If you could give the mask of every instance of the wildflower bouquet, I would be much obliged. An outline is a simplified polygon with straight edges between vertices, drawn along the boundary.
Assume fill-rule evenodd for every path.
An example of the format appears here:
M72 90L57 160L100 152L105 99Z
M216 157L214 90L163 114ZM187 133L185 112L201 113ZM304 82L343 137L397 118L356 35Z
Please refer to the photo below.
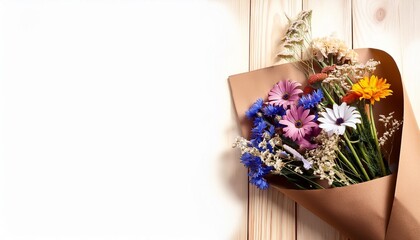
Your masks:
M383 51L371 49L354 50L347 48L342 41L331 37L312 39L310 32L311 11L303 11L290 25L283 40L283 49L277 56L293 62L234 76L229 79L236 110L242 127L243 137L239 137L233 145L241 150L241 161L249 170L250 182L262 189L267 189L270 184L354 239L384 239L388 228L388 236L392 235L392 229L402 228L394 219L401 218L402 210L393 211L392 204L398 193L395 189L396 174L392 174L400 165L398 181L406 177L401 177L401 160L400 154L402 118L404 113L404 129L413 128L409 134L420 145L418 128L414 128L415 122L409 107L404 108L401 79L395 63L391 57ZM420 209L411 204L411 208L415 207L414 219L420 220ZM420 223L413 228L420 232ZM409 147L401 146L401 153ZM413 230L407 230L407 234L413 234ZM313 189L325 189L318 191L310 191ZM353 208L348 209L346 203Z

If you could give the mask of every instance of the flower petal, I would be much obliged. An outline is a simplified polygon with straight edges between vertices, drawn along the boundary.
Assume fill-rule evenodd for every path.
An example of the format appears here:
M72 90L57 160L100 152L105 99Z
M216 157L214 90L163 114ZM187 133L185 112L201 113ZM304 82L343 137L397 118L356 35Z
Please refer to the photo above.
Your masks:
M338 134L341 135L343 135L345 131L345 126L338 126L337 131L338 129Z
M343 102L339 107L338 109L339 111L339 118L344 118L345 113L347 109L347 103Z
M341 118L340 117L339 112L339 108L338 110L339 106L337 104L333 104L333 113L335 117L335 119Z
M356 125L352 122L346 122L342 123L342 125L354 128L355 129L356 129Z

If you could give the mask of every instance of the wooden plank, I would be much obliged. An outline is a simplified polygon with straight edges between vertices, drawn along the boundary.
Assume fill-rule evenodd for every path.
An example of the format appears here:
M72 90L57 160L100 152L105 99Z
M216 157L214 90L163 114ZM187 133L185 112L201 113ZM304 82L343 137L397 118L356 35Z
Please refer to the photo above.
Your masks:
M250 42L250 70L252 70L276 64L276 55L278 48L280 38L285 32L287 21L286 15L294 17L301 9L301 3L298 1L251 0L251 7ZM249 191L249 239L295 239L295 203L280 193L271 189L264 191L258 190L255 186L250 186Z
M358 0L354 0L353 5L353 44L355 48L359 48L372 47L381 49L387 51L396 61L399 67L401 68L401 49L402 49L400 32L399 9L399 1L381 0L368 1Z
M417 79L420 75L420 69L418 66L418 54L420 54L420 1L414 0L407 0L399 2L399 8L400 35L394 37L400 37L401 45L401 65L402 77L410 98L411 103L416 103L420 102L420 94L417 93L420 91L420 81ZM418 125L420 121L420 104L413 104L414 111Z
M420 50L420 33L419 24L420 4L417 0L399 1L393 1L389 0L383 1L369 1L355 0L353 5L354 23L354 47L372 47L381 49L389 53L395 60L402 74L403 80L412 103L420 100L419 94L417 93L420 88L420 84L417 78L420 73L417 63ZM420 119L420 105L412 105L418 122Z
M351 5L351 0L343 0L339 1L335 0L319 0L315 1L307 0L303 0L303 9L309 9L313 10L312 15L312 38L323 37L332 35L343 40L351 47L352 41L352 28Z
M325 222L315 215L306 209L298 205L296 214L297 220L297 225L296 240L304 240L308 239L315 240L344 240L348 238L343 235L338 231Z
M344 40L350 48L352 46L351 15L351 1L349 0L342 1L330 0L313 1L307 0L303 0L303 9L313 9L312 18L312 38L330 36L332 33L336 37ZM341 235L338 231L301 206L297 206L297 240L313 239L318 240L346 239L346 237Z
M231 0L222 2L228 11L229 16L231 16L235 27L236 32L229 33L232 35L224 36L230 39L228 48L231 53L225 55L228 59L227 62L236 64L230 64L229 70L232 71L229 75L247 71L249 68L249 48L250 0ZM236 229L233 231L233 235L228 239L242 240L247 239L248 233L248 181L247 170L239 161L239 152L233 152L231 148L226 155L224 163L228 170L229 180L229 184L232 190L238 197L242 215L240 219L238 220ZM226 133L226 145L230 146L236 137L240 135L233 106L231 106L231 112Z
M301 10L302 6L300 1L274 0L251 0L251 15L250 38L250 70L258 69L279 63L276 58L279 48L280 39L285 33L288 21L286 16L293 17L297 15Z

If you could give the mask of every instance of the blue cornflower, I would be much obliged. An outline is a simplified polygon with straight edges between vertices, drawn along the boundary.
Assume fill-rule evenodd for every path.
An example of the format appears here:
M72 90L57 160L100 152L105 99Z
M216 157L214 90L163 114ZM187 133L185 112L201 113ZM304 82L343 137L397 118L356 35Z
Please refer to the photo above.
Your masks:
M249 175L250 176L252 177L255 176L263 175L264 172L262 170L263 166L263 162L261 161L260 157L254 156L253 154L246 152L241 157L241 163L242 163L250 170Z
M275 129L273 125L271 125L268 131L268 132L270 135L271 138L275 133Z
M268 133L271 138L275 133L275 128L272 124L267 130L268 125L261 117L261 121L255 122L254 121L255 124L253 129L251 129L251 137L252 139L250 141L253 147L257 148L257 149L261 150L259 146L257 145L262 142L264 133Z
M264 165L264 164L261 160L261 158L250 153L246 152L241 156L241 161L249 170L250 183L254 184L255 185L261 189L265 189L268 188L268 184L266 180L263 177L274 169L271 165L270 167Z
M266 189L268 188L268 184L264 177L266 174L270 173L271 170L273 170L273 167L265 167L261 165L256 169L253 169L253 171L251 170L249 174L250 178L250 183L251 183L255 185L259 188L262 189Z
M269 134L271 139L274 135L275 133L275 128L274 126L270 126L269 130L267 131ZM272 144L267 144L266 147L269 151L269 152L273 153L274 149L271 145Z
M254 138L250 140L250 142L252 146L252 147L256 148L261 151L263 150L263 149L259 147L259 144L262 142L262 138L260 137L256 138Z
M250 168L254 165L256 160L255 161L255 156L248 152L245 152L241 157L240 159L242 164L248 168Z
M262 137L263 133L264 133L267 126L267 124L263 121L259 122L258 122L251 131L251 137L254 138L258 138Z
M264 122L264 119L261 117L255 117L253 122L254 126L257 126L258 125L262 122Z
M264 115L269 116L279 115L281 116L285 115L286 112L284 108L280 106L274 106L270 104L266 106L262 109Z
M308 94L301 97L298 103L299 106L303 106L305 108L303 109L308 109L313 108L322 101L323 97L324 97L323 94L322 90L318 89L317 90L312 93L313 94Z
M259 99L250 107L246 113L245 112L246 117L250 118L250 119L257 115L258 111L259 112L263 105L263 99L259 98L261 99Z
M255 177L257 178L252 178L250 179L250 183L254 184L254 185L263 190L267 189L269 186L266 180L262 177Z
M319 89L315 90L312 94L312 95L315 101L319 102L317 103L321 102L324 97L323 92L321 89Z

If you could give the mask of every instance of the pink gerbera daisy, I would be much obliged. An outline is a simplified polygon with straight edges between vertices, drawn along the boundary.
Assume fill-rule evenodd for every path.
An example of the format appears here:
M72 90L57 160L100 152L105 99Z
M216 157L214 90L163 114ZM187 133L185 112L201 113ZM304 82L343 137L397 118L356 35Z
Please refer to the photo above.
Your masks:
M286 113L283 117L283 119L279 121L281 125L282 124L287 126L283 128L284 135L296 141L301 141L305 135L311 132L311 127L317 127L317 124L313 121L315 117L314 115L310 115L310 109L305 110L302 106L298 107L292 105L290 109L286 111Z
M274 105L281 106L286 109L290 105L296 103L299 98L299 94L303 93L303 91L298 88L302 85L300 83L289 81L291 80L287 80L285 81L281 81L276 84L270 91L268 95L268 99L270 104Z

